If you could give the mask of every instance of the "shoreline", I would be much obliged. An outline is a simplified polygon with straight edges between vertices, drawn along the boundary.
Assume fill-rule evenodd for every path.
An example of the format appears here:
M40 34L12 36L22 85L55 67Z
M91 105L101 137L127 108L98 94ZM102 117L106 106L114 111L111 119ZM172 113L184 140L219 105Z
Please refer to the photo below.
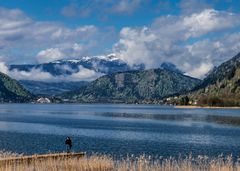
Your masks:
M221 106L206 106L188 105L176 105L164 104L146 103L137 103L139 104L133 103L101 103L89 103L83 102L85 103L0 103L0 105L4 105L9 104L9 105L20 104L26 104L43 105L75 105L150 105L163 106L167 106L175 108L184 109L195 109L199 108L214 109L240 109L240 106L223 107Z
M180 108L187 109L190 108L188 109L193 109L197 108L195 109L199 108L214 109L240 109L240 106L227 107L215 106L199 106L185 105L180 106L182 105L177 105L173 107L176 108Z

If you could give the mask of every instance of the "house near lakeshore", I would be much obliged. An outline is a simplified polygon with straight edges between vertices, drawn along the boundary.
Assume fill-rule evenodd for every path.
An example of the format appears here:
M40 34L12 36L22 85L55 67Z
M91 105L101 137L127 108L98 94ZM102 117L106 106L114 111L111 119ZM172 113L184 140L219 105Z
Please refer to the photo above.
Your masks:
M37 103L51 103L51 100L48 98L44 97L40 97L37 101Z

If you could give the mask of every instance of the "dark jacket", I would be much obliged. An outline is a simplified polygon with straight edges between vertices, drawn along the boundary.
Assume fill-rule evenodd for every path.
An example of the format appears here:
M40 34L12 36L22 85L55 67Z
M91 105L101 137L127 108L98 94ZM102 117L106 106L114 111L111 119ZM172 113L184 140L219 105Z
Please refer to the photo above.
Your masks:
M68 138L65 140L65 144L68 145L69 145L70 149L72 146L72 142L70 138Z

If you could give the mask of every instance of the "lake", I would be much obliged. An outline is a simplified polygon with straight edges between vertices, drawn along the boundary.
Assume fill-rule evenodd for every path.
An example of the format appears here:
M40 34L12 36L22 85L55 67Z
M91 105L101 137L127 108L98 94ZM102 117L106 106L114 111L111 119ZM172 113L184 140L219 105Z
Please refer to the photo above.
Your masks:
M231 123L220 122L229 118L240 119L240 109L205 109L201 108L191 109L187 109L175 108L170 106L148 105L99 104L0 104L0 149L19 153L30 154L52 152L63 152L66 148L64 143L66 136L70 136L73 141L73 151L84 151L88 153L101 153L110 154L116 156L136 155L145 154L155 156L162 156L166 157L170 156L189 155L201 155L216 156L221 154L226 155L240 156L240 126Z

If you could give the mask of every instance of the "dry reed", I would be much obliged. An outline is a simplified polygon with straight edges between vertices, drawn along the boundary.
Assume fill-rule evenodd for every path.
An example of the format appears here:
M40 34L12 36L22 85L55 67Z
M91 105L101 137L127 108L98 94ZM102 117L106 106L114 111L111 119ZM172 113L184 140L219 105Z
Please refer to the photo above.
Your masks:
M240 165L239 160L233 161L233 158L230 156L226 157L220 156L210 159L206 156L202 156L194 157L190 156L186 158L179 157L178 159L170 157L165 159L163 158L153 159L149 156L132 157L128 157L124 159L118 160L106 155L93 155L89 156L86 156L79 158L64 157L55 159L52 158L39 160L34 158L29 162L23 161L19 162L6 162L0 164L0 171L66 171L129 171L191 171L240 171ZM6 153L2 155L5 159L8 154L10 157L18 155L14 153Z

